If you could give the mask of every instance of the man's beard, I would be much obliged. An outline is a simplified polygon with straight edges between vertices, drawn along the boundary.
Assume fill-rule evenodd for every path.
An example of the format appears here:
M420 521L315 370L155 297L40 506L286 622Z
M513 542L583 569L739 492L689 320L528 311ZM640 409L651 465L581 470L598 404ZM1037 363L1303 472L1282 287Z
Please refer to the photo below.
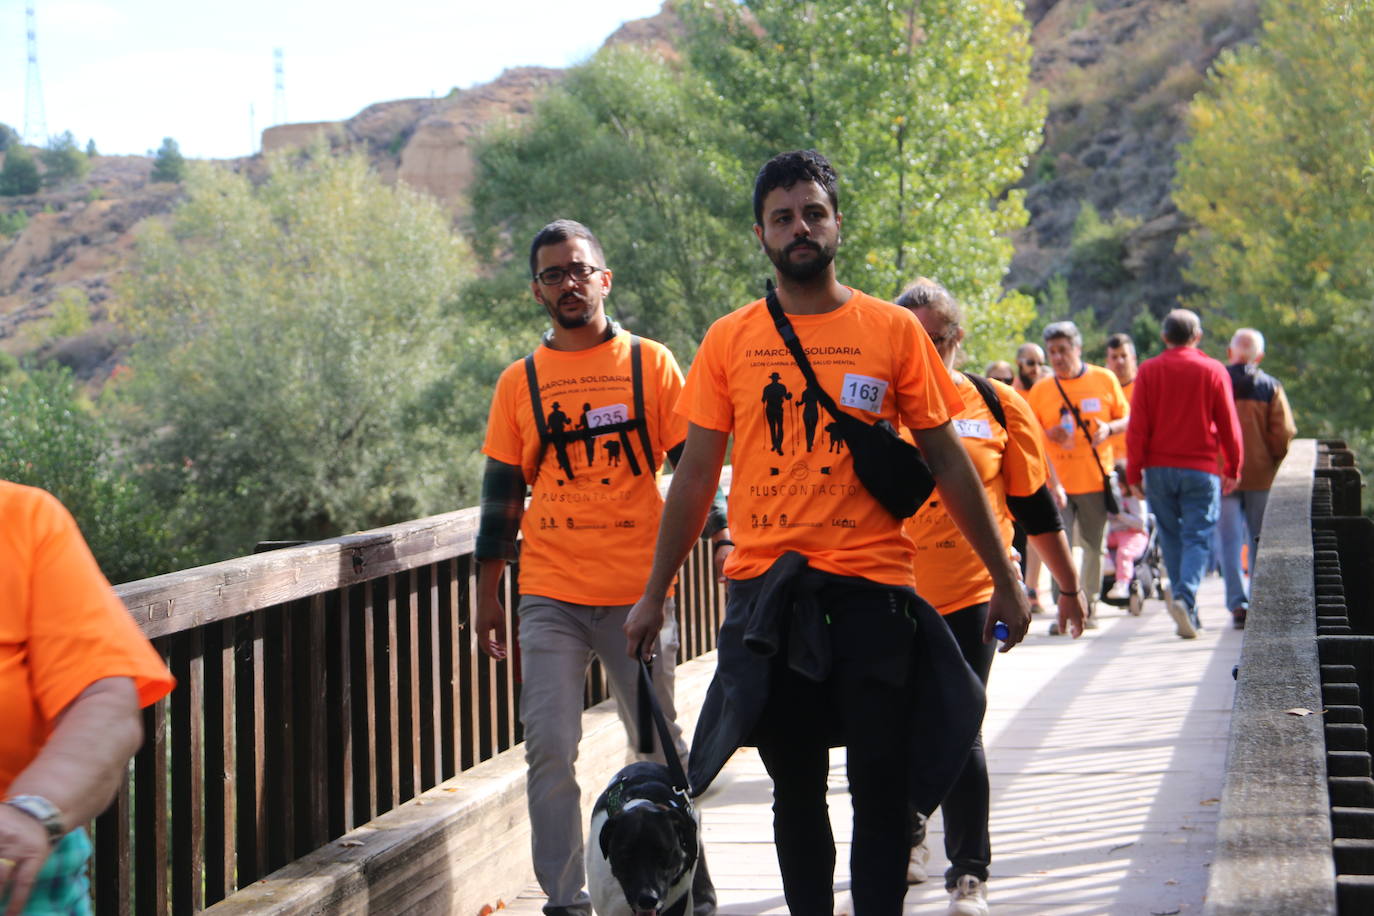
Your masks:
M1038 379L1038 373L1029 376L1023 372L1018 372L1018 376L1023 387L1027 389L1031 388Z
M558 304L548 308L552 318L558 325L565 329L575 329L587 326L591 321L595 312L595 305L571 292L559 298ZM569 301L581 303L584 307L581 311L570 315L565 314L562 307L564 303Z
M776 249L764 246L767 255L782 276L796 282L805 283L819 277L833 261L836 251L836 247L825 247L809 239L797 239L782 249ZM807 248L817 253L815 257L801 262L794 262L789 258L792 252L802 248Z

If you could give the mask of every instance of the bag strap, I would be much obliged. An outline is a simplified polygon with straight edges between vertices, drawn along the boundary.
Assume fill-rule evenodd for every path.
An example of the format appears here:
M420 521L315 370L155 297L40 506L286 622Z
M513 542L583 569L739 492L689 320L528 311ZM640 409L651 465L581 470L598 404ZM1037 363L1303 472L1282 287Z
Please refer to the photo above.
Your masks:
M819 383L812 367L789 320L781 307L773 284L770 279L767 283L766 305L778 332L804 377L808 386L817 392L817 398L836 421L853 420L858 419L847 413L841 411L833 399Z
M1103 468L1100 457L1078 409L1067 396L1056 375L1051 375L1065 405L1070 409L1078 427L1082 432L1093 454L1096 464L1105 486L1111 486L1107 473Z
M636 335L631 335L631 358L634 411L638 422L641 443L644 451L645 460L651 476L657 472L653 446L648 430L648 422L645 412L645 404L642 365L641 338Z
M985 377L973 373L963 372L964 376L978 391L992 415L1003 429L1007 429L1006 416L1003 406L995 389Z
M690 787L664 715L652 688L652 678L648 664L641 657L638 661L639 667L638 697L641 713L641 723L645 706L651 711L674 791L686 800L690 811ZM648 743L643 741L641 734L641 747Z

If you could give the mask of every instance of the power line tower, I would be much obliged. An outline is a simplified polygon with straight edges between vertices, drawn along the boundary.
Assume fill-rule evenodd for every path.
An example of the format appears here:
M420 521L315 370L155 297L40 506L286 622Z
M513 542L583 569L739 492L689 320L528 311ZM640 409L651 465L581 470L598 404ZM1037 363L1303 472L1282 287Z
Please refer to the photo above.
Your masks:
M26 142L32 145L41 145L47 141L47 130L40 76L37 59L35 3L30 0L26 7L27 45L27 63L26 98L23 137Z
M273 114L274 124L282 124L286 122L286 100L284 88L284 75L283 52L282 48L275 48L274 53L274 95Z

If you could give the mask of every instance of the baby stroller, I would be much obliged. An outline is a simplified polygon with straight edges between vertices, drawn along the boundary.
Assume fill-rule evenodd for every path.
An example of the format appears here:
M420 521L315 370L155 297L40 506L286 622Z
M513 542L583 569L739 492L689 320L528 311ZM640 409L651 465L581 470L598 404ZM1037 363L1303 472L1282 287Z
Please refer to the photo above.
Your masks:
M1144 513L1147 541L1144 550L1135 562L1127 598L1109 594L1116 581L1112 552L1108 551L1101 587L1099 601L1118 607L1126 607L1131 615L1138 616L1142 613L1145 599L1152 597L1166 601L1168 587L1158 535L1156 520L1146 505Z

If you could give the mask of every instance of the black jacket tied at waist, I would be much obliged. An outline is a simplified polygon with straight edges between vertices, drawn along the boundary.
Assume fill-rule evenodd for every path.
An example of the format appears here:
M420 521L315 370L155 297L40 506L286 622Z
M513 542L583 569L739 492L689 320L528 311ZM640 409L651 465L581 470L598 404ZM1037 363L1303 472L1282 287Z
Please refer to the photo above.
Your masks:
M981 726L986 703L982 685L961 654L951 632L932 607L909 589L809 569L805 556L790 551L779 558L764 576L731 582L725 618L719 634L717 669L700 714L689 760L689 778L694 796L703 793L738 746L752 745L769 697L772 657L786 650L786 664L800 676L819 683L830 677L836 658L861 658L865 675L911 691L908 720L892 726L904 731L910 753L908 798L922 812L934 811L959 773ZM882 631L864 635L863 645L836 643L826 618L864 604L889 608L892 612L871 617ZM838 734L832 721L817 724Z

